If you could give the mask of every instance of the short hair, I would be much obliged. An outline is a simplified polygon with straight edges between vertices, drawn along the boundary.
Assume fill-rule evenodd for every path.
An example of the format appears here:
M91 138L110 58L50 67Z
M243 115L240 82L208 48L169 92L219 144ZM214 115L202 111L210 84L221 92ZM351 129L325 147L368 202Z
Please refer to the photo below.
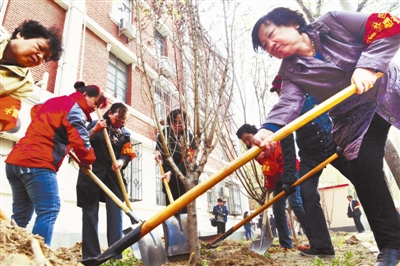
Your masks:
M180 109L175 109L168 114L167 119L167 125L171 125L176 119L177 116L180 115L182 116L183 121L186 126L187 122L187 116L186 112Z
M352 198L352 196L350 195L346 196L349 198Z
M49 40L49 44L51 53L51 58L50 56L49 61L58 61L60 58L63 51L62 44L62 35L60 29L56 27L50 27L48 28L44 26L37 21L31 20L26 20L16 28L12 34L11 39L16 39L18 33L26 39L39 38L43 38Z
M260 50L264 50L260 41L258 35L259 30L262 24L267 25L269 21L273 23L278 26L284 25L287 26L291 25L293 23L299 25L299 32L305 32L307 28L307 23L304 18L303 14L298 11L294 11L289 8L279 7L274 9L265 15L260 18L255 24L252 31L252 36L253 50L258 53Z
M86 92L89 97L96 97L100 95L101 93L101 97L98 99L97 103L98 107L103 108L105 108L107 105L107 99L102 93L100 89L97 85L88 85L87 87L83 81L77 81L76 83L75 81L74 87L78 93L79 92L82 93L82 94Z
M118 103L113 103L109 109L103 114L103 117L107 122L108 125L110 122L110 117L108 116L108 112L114 113L116 112L119 114L117 115L123 116L128 112L128 108L127 107L124 103L120 102L116 102Z
M258 130L254 125L247 124L243 124L237 131L236 134L239 139L241 139L242 135L245 133L251 134L255 134L259 131Z

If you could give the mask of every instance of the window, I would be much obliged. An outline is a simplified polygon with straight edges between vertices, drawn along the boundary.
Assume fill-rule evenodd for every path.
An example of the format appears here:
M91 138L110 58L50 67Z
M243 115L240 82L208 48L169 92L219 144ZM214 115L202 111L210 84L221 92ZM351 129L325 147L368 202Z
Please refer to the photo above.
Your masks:
M230 192L229 205L229 210L230 214L235 215L241 215L242 213L241 203L240 192L238 188L234 186L232 186L229 188Z
M7 5L8 1L9 0L0 0L0 29L2 24L3 26L3 21Z
M166 105L165 98L164 100L165 95L160 86L156 85L154 89L154 98L156 110L156 116L160 119L165 119L166 117Z
M160 167L159 167L158 163L155 163L155 167L156 185L156 204L159 205L165 206L166 204L165 194L162 190L163 186L162 183Z
M107 93L113 95L116 99L125 103L126 101L127 79L127 65L116 57L116 56L110 53L109 60L108 68L107 89Z
M168 92L164 90L161 84L156 84L154 88L154 103L156 107L156 114L159 119L166 119L166 115L172 110L178 108L179 108L179 101Z
M141 158L142 154L142 145L139 141L135 143L131 143L136 153L136 157L131 161L125 170L124 174L127 180L128 188L128 194L131 202L140 201L142 201L143 197L142 192L142 162Z
M208 212L211 212L212 213L214 205L215 205L215 203L212 196L212 191L210 190L208 191L207 192L207 196L208 208Z
M166 56L165 49L164 41L164 37L157 31L156 30L155 42L155 46L157 55L162 56Z
M132 22L132 0L113 0L112 11L113 16L119 19L124 18L125 18L130 22Z

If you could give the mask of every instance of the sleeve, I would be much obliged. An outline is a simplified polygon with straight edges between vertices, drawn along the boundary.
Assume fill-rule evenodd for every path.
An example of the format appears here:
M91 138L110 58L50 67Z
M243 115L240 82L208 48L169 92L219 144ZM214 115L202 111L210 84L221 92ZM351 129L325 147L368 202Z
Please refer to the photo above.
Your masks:
M130 133L124 128L122 128L123 134L125 138L125 143L124 143L119 157L125 160L127 163L132 160L136 157L136 154L130 141Z
M362 52L355 68L372 68L382 72L386 71L390 63L400 48L400 19L388 13L376 13L370 14L351 12L331 12L327 15L334 17L334 23L338 24L337 26L350 32L352 35L357 36L362 44L366 45L366 49Z
M292 133L281 141L282 150L283 164L283 168L284 168L282 176L282 183L287 184L291 184L295 182L296 180L296 152L295 147L294 136Z
M13 98L9 96L6 96L1 98L0 111L0 121L2 125L1 131L7 131L12 129L16 127L19 113L19 111L21 108L21 101Z
M217 215L216 208L216 206L213 207L213 212L211 212L215 215Z
M261 128L269 129L268 126L272 124L278 127L282 127L286 125L298 117L302 108L305 98L304 96L305 94L297 85L286 79L282 78L282 89L281 94L278 100L277 105L276 103L268 114L266 119Z
M2 65L0 68L0 75L2 78L2 82L0 82L0 96L3 97L8 95L17 100L24 101L32 92L34 88L34 84L33 79L31 72L28 68L23 68L15 66Z
M69 142L75 153L81 162L81 164L88 165L92 164L96 159L93 148L91 146L89 139L89 134L85 124L86 124L86 116L83 112L81 108L76 104L71 108L64 121L64 125L67 130L68 138ZM94 125L96 121L93 121L89 126Z
M225 205L224 208L224 213L227 217L229 214L229 212L227 207Z

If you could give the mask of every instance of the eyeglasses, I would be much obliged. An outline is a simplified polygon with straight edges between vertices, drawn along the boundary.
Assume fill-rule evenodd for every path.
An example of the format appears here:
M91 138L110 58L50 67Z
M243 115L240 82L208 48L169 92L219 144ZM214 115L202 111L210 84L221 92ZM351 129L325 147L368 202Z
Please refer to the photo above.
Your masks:
M176 125L183 125L183 121L180 121L174 120L172 123Z
M117 116L114 114L111 115L117 120L117 121L121 123L125 123L127 119L126 117L121 118Z

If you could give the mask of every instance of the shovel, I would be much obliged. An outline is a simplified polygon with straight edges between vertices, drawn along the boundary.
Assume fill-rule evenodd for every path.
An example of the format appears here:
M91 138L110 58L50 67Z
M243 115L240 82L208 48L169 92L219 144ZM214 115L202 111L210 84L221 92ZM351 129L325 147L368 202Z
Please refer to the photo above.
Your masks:
M285 196L286 192L282 191L281 192L252 213L247 217L220 236L209 244L213 245L214 244L225 239L226 238L239 228L265 210L273 204L278 201ZM330 163L339 156L335 153L327 159L314 168L306 174L293 183L293 186L296 186L302 183L310 177L314 175L321 170L328 164ZM271 245L272 241L269 241L267 237L264 241L262 239L266 237L261 236L261 240L257 240L252 242L260 241L260 244L255 243L252 250L260 254L264 254L267 249ZM266 219L266 215L264 215L263 220ZM264 220L263 223L264 225ZM269 238L272 239L274 238Z
M269 248L273 241L272 231L271 230L270 225L268 221L268 214L265 207L261 227L261 235L260 240L255 240L250 244L249 249L259 254L264 254L267 249ZM269 194L271 194L267 191L265 202L265 204L267 204L269 200ZM268 232L268 236L266 236L266 232ZM264 248L266 250L263 252Z
M172 256L190 253L190 249L189 242L187 234L187 214L182 214L178 213L168 219L162 223L164 231L164 236L166 251L168 256ZM162 178L170 203L172 204L174 201L169 185L167 178ZM162 177L165 174L162 163L158 161Z
M157 236L155 238L151 232L148 237L143 238L132 248L134 252L136 258L141 259L144 265L153 265L149 262L156 262L158 266L168 262L166 254L161 242L161 238ZM111 199L116 203L118 207L124 211L130 219L132 224L136 224L143 221L136 217L133 213L103 182L89 169L85 167L81 167L82 171L92 179L105 193ZM80 164L80 162L76 155L71 152L70 151L69 155L74 161ZM115 253L112 257L115 255L122 253L123 249L119 253ZM127 229L131 230L132 226Z
M224 167L190 190L164 209L156 214L129 233L110 247L98 257L82 261L83 265L98 265L108 260L131 245L134 244L164 221L176 213L190 202L191 202L238 169L239 168L257 156L263 149L257 146L254 146L243 154L229 163ZM325 112L352 95L356 92L356 87L354 84L342 90L314 108L291 122L264 140L264 144L271 140L275 141L279 141Z
M117 204L119 208L123 210L125 213L130 219L132 224L136 224L140 222L141 222L141 220L133 214L133 212L115 195L98 177L89 169L85 167L81 167L81 170L93 180L105 193L111 199ZM70 152L69 151L69 155L79 166L80 162L80 161L74 153Z

